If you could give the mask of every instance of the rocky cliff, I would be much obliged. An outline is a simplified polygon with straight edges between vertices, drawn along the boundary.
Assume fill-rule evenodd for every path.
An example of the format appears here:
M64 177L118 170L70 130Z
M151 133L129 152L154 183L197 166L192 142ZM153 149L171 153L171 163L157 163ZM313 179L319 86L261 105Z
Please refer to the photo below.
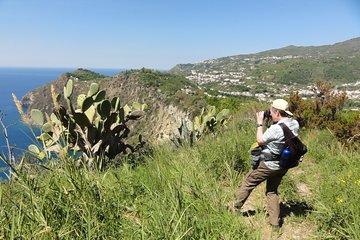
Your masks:
M165 90L161 90L161 87L167 85L174 85L168 74L163 74L159 72L155 72L150 70L134 70L121 73L113 77L103 77L90 80L84 80L80 78L75 78L73 99L76 103L75 97L80 93L86 93L91 83L96 81L100 86L100 88L106 90L107 95L110 99L115 96L119 96L121 100L121 105L130 104L135 101L142 103L146 103L149 107L145 117L134 126L138 131L142 133L145 139L154 143L160 143L169 140L180 124L180 119L188 115L186 109L178 104L174 100L174 94L183 88L186 89L192 88L190 82L188 87L185 82L175 88ZM63 88L69 77L75 77L70 73L66 73L57 79L26 94L22 99L23 105L27 106L28 111L35 108L48 113L52 112L53 106L51 96L51 85L53 85L56 92L63 93ZM158 78L150 82L148 78L144 79L144 71L148 74L156 75ZM66 106L62 97L62 105Z

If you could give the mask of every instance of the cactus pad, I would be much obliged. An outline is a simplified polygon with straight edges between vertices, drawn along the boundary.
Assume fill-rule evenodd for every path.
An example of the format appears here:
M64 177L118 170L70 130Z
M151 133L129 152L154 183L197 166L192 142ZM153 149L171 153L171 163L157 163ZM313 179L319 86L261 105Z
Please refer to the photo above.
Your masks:
M44 118L43 114L40 110L36 109L32 109L31 112L31 119L37 124L41 126L44 124Z

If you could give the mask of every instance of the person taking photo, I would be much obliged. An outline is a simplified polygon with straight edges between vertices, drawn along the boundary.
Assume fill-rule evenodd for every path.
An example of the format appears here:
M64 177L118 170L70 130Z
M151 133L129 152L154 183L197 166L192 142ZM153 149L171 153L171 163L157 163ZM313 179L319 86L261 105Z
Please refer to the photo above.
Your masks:
M269 216L270 225L275 228L279 228L280 226L279 220L280 214L280 209L278 193L278 188L284 175L287 173L287 169L282 169L279 164L280 155L285 146L285 139L283 130L279 124L284 123L291 131L296 136L298 136L299 130L299 124L296 120L292 118L293 114L288 110L288 102L282 99L275 99L270 106L270 114L273 124L263 132L264 110L256 113L257 126L256 135L256 140L258 147L257 161L253 162L253 168L245 177L239 188L235 194L235 200L234 200L225 205L231 211L235 211L240 210L251 193L254 188L264 181L266 181L266 187L267 209Z

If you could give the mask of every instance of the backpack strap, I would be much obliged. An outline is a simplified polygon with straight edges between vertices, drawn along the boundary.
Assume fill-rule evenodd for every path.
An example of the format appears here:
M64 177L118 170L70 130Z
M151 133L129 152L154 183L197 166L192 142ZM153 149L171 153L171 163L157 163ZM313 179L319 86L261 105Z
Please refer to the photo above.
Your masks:
M285 139L285 143L291 150L295 152L294 150L297 149L296 142L298 142L300 141L292 132L284 123L279 123L279 124L283 130Z
M295 136L289 128L283 123L279 123L279 124L282 129L284 133L285 141L289 140L295 137Z

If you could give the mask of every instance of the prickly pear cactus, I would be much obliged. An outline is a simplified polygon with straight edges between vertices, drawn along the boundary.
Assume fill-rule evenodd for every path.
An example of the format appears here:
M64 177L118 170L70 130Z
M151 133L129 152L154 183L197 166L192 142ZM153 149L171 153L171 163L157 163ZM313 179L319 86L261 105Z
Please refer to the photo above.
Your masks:
M180 127L177 129L178 131L175 138L171 139L172 142L178 147L186 145L188 145L192 146L196 140L195 138L194 131L194 125L192 121L187 118L182 118Z
M200 139L204 134L211 133L215 133L215 132L218 128L222 126L226 126L227 121L229 117L230 112L228 109L224 109L217 113L216 108L215 106L208 106L207 108L203 108L200 115L195 117L194 122L194 128L196 139Z
M180 146L188 144L193 145L197 141L201 139L204 135L209 134L215 134L217 130L221 127L225 127L228 119L230 115L230 111L228 109L224 109L217 113L215 106L208 106L207 108L203 108L200 114L194 118L193 122L186 118L181 119L181 124L176 135L177 135L175 139L172 139L172 141L176 146Z
M140 119L144 116L147 105L134 102L132 108L127 105L121 107L119 98L115 96L112 100L106 99L106 92L100 89L97 83L91 84L87 93L78 95L75 107L70 98L73 93L74 83L74 79L69 79L64 87L64 95L68 108L61 106L53 112L50 117L46 116L46 121L42 112L36 109L31 110L31 116L34 122L41 127L42 132L37 138L42 144L42 149L32 144L27 149L39 159L50 158L52 153L57 153L59 157L65 157L69 150L73 152L81 152L83 161L93 168L103 169L106 165L106 159L112 159L120 153L124 154L137 148L126 143L130 130L127 125L128 122Z

